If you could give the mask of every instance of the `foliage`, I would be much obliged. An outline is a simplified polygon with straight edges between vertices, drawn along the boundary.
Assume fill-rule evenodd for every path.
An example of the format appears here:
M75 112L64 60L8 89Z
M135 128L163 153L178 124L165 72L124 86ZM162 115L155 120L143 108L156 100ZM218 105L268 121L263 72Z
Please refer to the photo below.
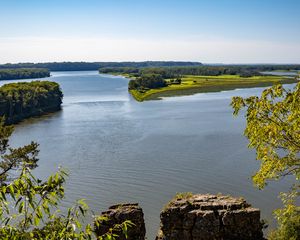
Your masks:
M163 66L133 66L125 65L122 67L103 67L99 69L100 73L107 73L130 74L136 76L141 76L145 74L157 74L161 75L164 79L169 78L179 77L183 75L191 75L210 76L233 75L238 75L242 77L260 76L262 72L266 71L283 70L296 70L300 68L300 65L213 65L215 66L207 65L196 65L192 64L188 65L174 65L173 66L169 65Z
M161 75L157 74L145 74L140 77L134 80L130 80L129 85L129 89L141 89L139 90L148 89L152 89L164 87L166 86L166 82Z
M197 93L208 92L217 92L227 90L232 90L238 88L263 87L272 85L275 83L294 83L299 81L295 80L297 79L278 76L264 76L242 77L238 75L205 76L184 75L180 78L174 79L170 79L164 80L167 82L167 86L162 88L138 90L132 89L130 85L129 86L130 92L135 99L139 101L158 99L162 97L167 97L185 95L189 95ZM129 84L134 83L134 81L130 81Z
M191 192L178 192L163 208L165 210L170 207L175 206L176 202L176 201L181 200L188 200L193 197L193 193ZM186 202L189 203L189 201Z
M135 224L128 220L125 220L123 223L119 224L114 224L113 227L108 228L108 231L100 236L98 236L99 234L99 230L103 225L106 228L111 225L112 220L109 216L101 215L103 216L96 217L94 221L94 230L95 234L99 237L96 239L101 240L105 240L107 239L116 240L119 236L122 240L125 236L126 240L128 237L128 229L134 226Z
M173 199L177 200L180 199L187 199L192 197L193 195L193 193L191 192L179 192L181 193L176 193L176 194Z
M299 240L300 238L300 207L295 205L295 199L299 196L299 192L294 186L293 190L288 193L281 193L281 198L285 207L282 209L278 209L274 211L277 219L280 224L278 229L275 230L270 233L269 238L271 240L287 240L285 239L294 240ZM298 188L299 190L299 185Z
M199 62L171 61L144 61L142 62L59 62L37 63L30 63L4 64L0 65L0 69L8 69L31 68L45 68L51 71L75 71L94 70L98 70L102 73L137 73L140 69L145 68L167 68L171 67L173 68L169 71L182 71L181 75L212 75L233 74L237 74L236 72L242 69L244 73L239 75L246 75L250 73L257 72L267 71L282 70L300 70L300 65L294 64L287 64L283 65L275 64L265 64L243 65L204 65ZM176 67L181 67L177 70ZM189 70L189 73L185 72Z
M38 78L49 77L50 75L50 73L48 69L42 68L19 68L17 69L0 69L0 80L4 80L21 79Z
M139 68L131 67L107 67L103 68L100 68L99 71L101 73L112 73L125 74L123 73L131 74L135 74L139 73Z
M67 214L62 214L57 207L59 203L64 196L64 184L66 179L67 173L61 169L45 181L37 178L32 174L32 170L37 167L38 157L38 144L33 142L31 144L18 148L13 148L9 147L9 138L13 131L13 126L4 126L3 118L0 123L0 152L1 156L0 169L0 220L1 224L0 233L0 238L5 240L42 239L96 239L93 233L90 223L84 227L81 222L82 218L87 214L88 207L84 201L80 200L72 207L68 209ZM101 240L114 239L117 237L109 232L104 235L96 238ZM132 225L127 221L115 227L121 228L126 234L127 228Z
M95 70L99 69L100 65L99 63L76 62L52 62L50 63L28 63L6 64L0 65L0 69L3 68L9 69L28 68L45 68L49 70L50 71L74 71Z
M183 95L196 93L199 92L213 92L234 89L238 87L247 87L270 86L275 82L278 83L292 83L297 81L296 78L288 78L280 76L266 75L261 73L265 71L298 69L299 65L214 65L216 66L208 65L189 66L145 67L112 67L100 68L99 71L101 73L120 74L131 79L128 84L128 88L133 97L138 101L142 101L146 99L158 99L163 96ZM145 76L154 76L162 78L166 82L162 84L154 84L144 83ZM169 88L163 88L167 86Z
M289 175L294 182L289 193L282 193L281 195L285 208L274 211L279 224L278 230L271 235L275 239L299 239L300 217L300 207L295 204L300 195L300 186L299 182L300 178L300 160L299 156L300 150L300 84L299 82L293 90L284 89L281 84L274 86L263 91L261 97L254 96L244 99L240 97L234 97L231 104L234 109L234 114L237 115L242 108L247 108L246 114L247 124L244 134L249 140L249 147L256 149L256 157L261 163L260 169L253 177L253 181L259 188L263 188L271 180L277 180Z
M281 85L277 85L271 88L264 90L260 98L255 96L244 99L240 97L234 97L232 101L232 105L234 109L234 114L238 114L239 110L243 107L247 107L247 126L244 133L250 142L249 147L256 149L257 155L257 159L261 161L261 167L252 180L261 188L265 185L267 180L272 179L278 179L283 176L290 175L294 175L298 181L300 177L300 161L299 157L300 145L300 84L297 85L294 91L286 90Z
M150 68L141 70L141 72L145 71L148 73L162 71L164 71L163 75L170 76L191 75L202 75L209 76L230 75L238 75L257 76L262 75L255 69L253 69L246 66L194 66L190 67L176 67L160 68Z
M46 81L33 81L31 82L23 82L6 84L0 87L0 116L5 116L8 123L15 122L31 116L38 115L48 111L59 110L62 100L63 95L61 91L58 83Z
M99 68L124 67L132 68L149 67L177 66L198 66L202 64L198 62L192 62L170 61L145 61L143 62L59 62L37 63L26 63L10 64L6 64L0 65L0 69L6 69L29 68L46 68L52 71L75 71L94 70L98 70Z

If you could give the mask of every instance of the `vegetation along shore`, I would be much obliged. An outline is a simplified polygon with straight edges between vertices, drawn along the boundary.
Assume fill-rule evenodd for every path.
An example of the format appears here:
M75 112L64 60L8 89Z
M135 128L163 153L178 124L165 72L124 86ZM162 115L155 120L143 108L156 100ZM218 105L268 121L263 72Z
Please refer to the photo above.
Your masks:
M161 97L187 95L206 92L216 92L226 90L231 90L239 88L264 87L280 83L283 84L295 83L300 80L296 77L279 76L269 75L265 75L260 72L268 70L291 69L283 66L275 66L255 65L245 66L238 65L236 66L220 66L176 67L146 68L105 68L98 70L102 73L118 74L131 79L129 82L128 87L130 94L138 101L161 99Z
M26 68L8 69L1 69L0 67L0 80L7 80L26 79L39 78L50 77L50 72L48 69L42 68Z
M31 81L33 82L28 82L12 83L3 85L0 89L0 116L5 117L6 123L10 124L18 122L26 118L41 115L45 113L51 112L55 111L60 110L63 96L62 92L58 83L47 81Z

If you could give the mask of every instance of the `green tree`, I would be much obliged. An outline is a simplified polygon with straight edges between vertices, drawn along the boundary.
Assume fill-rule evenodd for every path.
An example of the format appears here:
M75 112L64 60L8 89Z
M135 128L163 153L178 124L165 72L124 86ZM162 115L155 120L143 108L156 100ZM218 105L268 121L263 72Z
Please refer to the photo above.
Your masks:
M286 176L289 176L293 183L287 193L280 193L284 204L284 208L276 210L275 214L278 221L278 227L277 231L273 232L270 237L274 239L300 239L300 207L296 205L300 195L300 184L299 182L300 176L300 83L299 82L293 90L287 90L280 84L264 90L260 97L254 96L246 98L238 97L233 97L231 104L234 110L234 115L237 115L242 108L246 108L246 117L247 123L244 134L249 140L249 147L256 149L256 157L260 162L260 168L253 177L254 183L260 188L264 188L269 181L281 179Z
M42 68L20 68L16 69L0 69L0 80L4 80L21 79L37 78L50 77L50 72L48 69Z
M88 207L84 201L80 200L64 214L59 211L58 204L64 196L64 184L66 180L67 173L61 169L45 181L37 178L31 173L37 166L39 152L37 143L32 142L28 145L18 148L13 148L9 147L9 138L13 132L13 126L4 126L3 118L0 122L0 153L1 157L0 168L0 220L1 224L0 233L0 239L8 240L39 239L97 239L101 240L116 239L117 237L114 233L114 229L110 229L108 233L96 237L93 233L90 223L83 227L81 219L88 213ZM130 222L126 221L123 223L115 226L114 228L122 230L126 236L127 228L131 226Z
M31 82L23 82L6 84L0 87L0 116L6 116L6 123L14 123L26 118L42 114L48 112L60 110L61 105L63 96L62 92L58 83L46 81L33 81Z

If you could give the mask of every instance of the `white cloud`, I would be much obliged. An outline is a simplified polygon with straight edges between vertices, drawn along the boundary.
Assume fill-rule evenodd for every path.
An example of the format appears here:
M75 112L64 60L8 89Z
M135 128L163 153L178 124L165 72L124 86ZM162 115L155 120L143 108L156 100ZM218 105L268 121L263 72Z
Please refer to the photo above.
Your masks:
M295 43L289 45L277 42L247 41L224 39L214 39L206 40L194 38L192 39L139 39L81 38L0 38L0 63L13 62L38 62L61 61L120 61L167 60L189 60L213 63L300 63L300 43Z

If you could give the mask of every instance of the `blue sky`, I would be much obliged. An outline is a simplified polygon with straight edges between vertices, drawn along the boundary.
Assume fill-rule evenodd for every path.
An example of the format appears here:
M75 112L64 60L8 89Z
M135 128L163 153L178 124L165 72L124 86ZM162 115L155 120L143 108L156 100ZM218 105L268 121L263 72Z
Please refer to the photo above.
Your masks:
M22 62L27 61L34 62L57 61L96 61L189 60L214 63L300 63L300 0L292 0L187 0L183 1L159 0L146 1L126 0L0 0L0 62Z

